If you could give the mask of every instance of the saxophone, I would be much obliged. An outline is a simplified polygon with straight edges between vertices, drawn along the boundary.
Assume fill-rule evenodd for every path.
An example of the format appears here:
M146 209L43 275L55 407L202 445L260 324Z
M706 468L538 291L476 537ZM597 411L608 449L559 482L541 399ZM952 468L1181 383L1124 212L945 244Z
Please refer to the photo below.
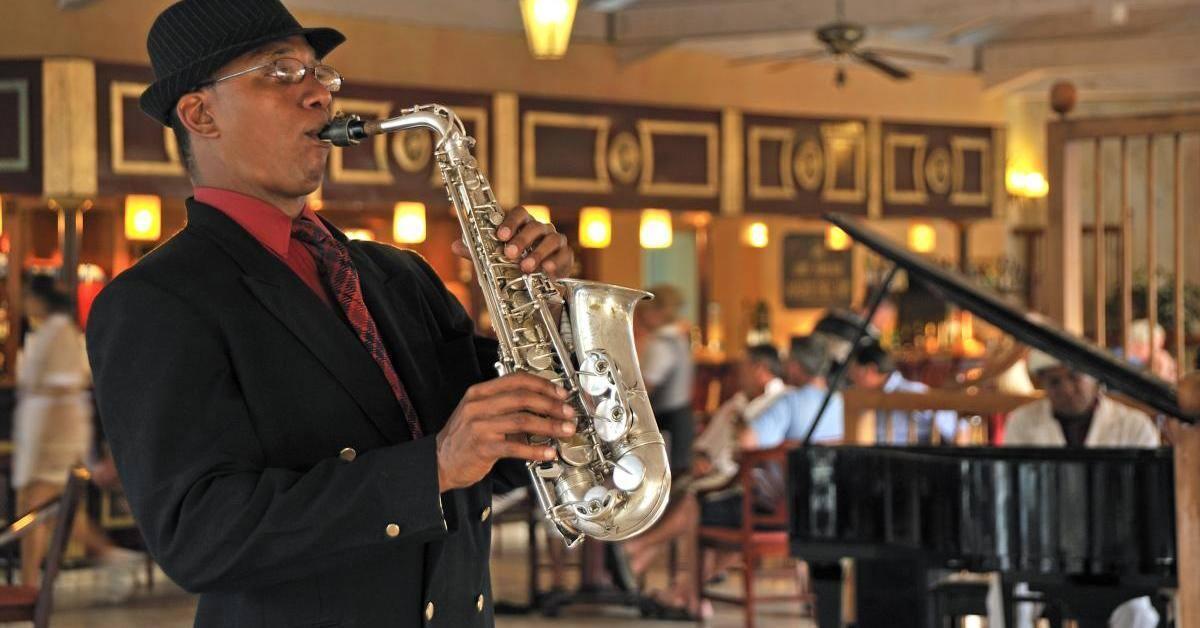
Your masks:
M555 447L559 455L554 462L526 462L533 490L548 521L570 548L587 536L606 541L624 540L646 530L660 517L667 505L671 481L664 442L655 422L633 344L632 315L637 302L652 295L644 291L584 280L552 280L541 272L524 274L517 264L505 258L495 232L505 215L471 152L474 142L452 110L437 104L410 107L391 119L371 121L339 114L319 136L337 146L351 146L371 135L423 128L433 132L436 144L435 156L449 199L455 210L499 344L499 374L523 371L542 377L566 388L579 421L576 433L568 439L533 438L531 442ZM564 303L573 347L569 346L550 307Z

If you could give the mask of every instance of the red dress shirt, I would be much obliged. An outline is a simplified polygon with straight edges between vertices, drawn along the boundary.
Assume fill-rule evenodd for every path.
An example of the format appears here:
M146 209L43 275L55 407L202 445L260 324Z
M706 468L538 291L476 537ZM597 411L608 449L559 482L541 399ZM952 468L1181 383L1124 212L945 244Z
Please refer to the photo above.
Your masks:
M196 200L214 207L236 222L264 247L284 262L328 307L333 305L324 283L321 278L314 259L307 247L291 237L292 219L275 206L253 197L225 189L206 187L195 187L193 194ZM297 219L309 219L328 233L327 229L307 204Z

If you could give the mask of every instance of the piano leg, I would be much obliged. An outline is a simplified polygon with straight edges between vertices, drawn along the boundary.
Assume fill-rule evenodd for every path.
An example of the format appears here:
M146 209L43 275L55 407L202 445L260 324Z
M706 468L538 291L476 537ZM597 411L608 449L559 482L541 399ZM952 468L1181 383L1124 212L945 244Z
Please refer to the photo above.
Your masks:
M808 565L810 581L813 591L816 596L816 616L818 628L841 628L842 624L841 609L843 572L839 562L813 562L809 561Z
M934 621L930 613L928 572L927 567L915 560L855 560L857 628L923 628L933 625Z

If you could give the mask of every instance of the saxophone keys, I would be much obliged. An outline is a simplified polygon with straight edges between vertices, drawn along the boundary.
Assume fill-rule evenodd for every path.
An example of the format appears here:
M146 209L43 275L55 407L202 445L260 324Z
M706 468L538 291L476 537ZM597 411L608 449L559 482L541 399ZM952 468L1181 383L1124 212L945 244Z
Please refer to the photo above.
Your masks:
M629 453L615 461L612 479L617 488L627 492L637 489L642 483L645 477L645 463L635 454Z
M594 416L593 426L601 440L610 443L615 442L623 438L630 428L629 414L618 400L610 397L597 404Z

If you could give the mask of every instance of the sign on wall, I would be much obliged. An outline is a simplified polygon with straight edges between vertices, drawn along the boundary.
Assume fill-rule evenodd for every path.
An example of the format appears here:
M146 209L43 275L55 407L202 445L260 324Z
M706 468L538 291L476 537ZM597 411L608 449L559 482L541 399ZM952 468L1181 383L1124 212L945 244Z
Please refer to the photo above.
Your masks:
M826 247L823 233L810 234L787 234L783 242L783 301L786 308L837 307L849 307L852 295L852 259L850 250L834 251Z

